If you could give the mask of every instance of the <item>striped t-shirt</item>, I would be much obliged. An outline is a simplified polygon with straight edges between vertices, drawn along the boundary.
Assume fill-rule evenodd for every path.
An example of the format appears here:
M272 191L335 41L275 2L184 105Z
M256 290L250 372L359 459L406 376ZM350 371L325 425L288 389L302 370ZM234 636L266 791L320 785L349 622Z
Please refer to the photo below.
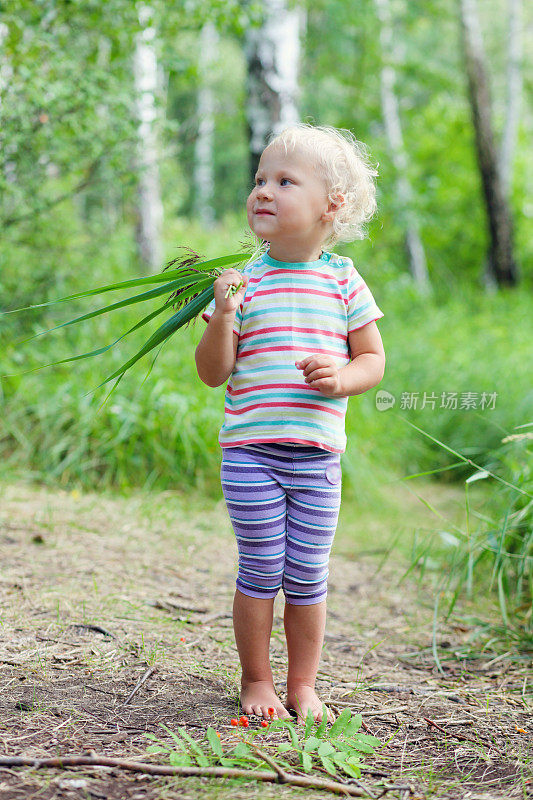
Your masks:
M223 448L261 442L290 442L318 447L333 452L343 453L346 448L345 419L348 397L327 397L305 383L303 372L294 363L312 354L326 354L332 356L339 369L350 362L348 333L384 316L366 284L349 258L324 251L318 261L298 263L274 260L268 252L242 270L249 278L246 294L236 313L233 329L239 337L235 366L226 387L224 421L219 434L219 443ZM214 298L201 315L206 323L215 309Z

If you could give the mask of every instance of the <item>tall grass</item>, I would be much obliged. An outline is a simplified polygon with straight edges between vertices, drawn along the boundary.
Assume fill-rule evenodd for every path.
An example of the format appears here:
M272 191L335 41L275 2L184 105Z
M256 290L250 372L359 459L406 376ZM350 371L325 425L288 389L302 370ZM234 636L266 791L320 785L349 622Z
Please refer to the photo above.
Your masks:
M493 451L485 469L480 470L470 465L471 475L464 481L466 521L465 528L445 525L414 542L410 571L417 568L424 573L429 560L435 578L436 602L443 596L440 608L445 620L449 619L460 600L463 607L475 598L475 612L462 611L462 618L472 626L470 656L476 647L478 652L502 646L516 652L533 651L533 421L517 427L516 431L502 439L499 447ZM491 482L493 489L488 506L479 508L472 506L469 491L473 483L481 480Z

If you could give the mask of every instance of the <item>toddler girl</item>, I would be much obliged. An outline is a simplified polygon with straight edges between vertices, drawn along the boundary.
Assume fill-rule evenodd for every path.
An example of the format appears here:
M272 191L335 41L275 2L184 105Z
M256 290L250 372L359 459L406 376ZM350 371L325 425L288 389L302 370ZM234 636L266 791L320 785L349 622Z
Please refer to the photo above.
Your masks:
M340 456L347 446L344 425L348 396L364 393L382 381L385 359L382 342L375 320L384 316L351 260L323 249L324 245L364 237L363 225L375 213L375 171L367 159L366 148L347 131L301 123L273 136L262 154L247 205L249 227L269 248L241 272L227 268L214 283L214 299L201 315L208 323L194 356L200 379L213 388L229 379L225 396L225 419L218 438L222 448L221 485L238 544L239 564L233 608L234 631L242 669L240 700L243 712L269 719L269 707L279 719L295 713L301 725L310 708L316 721L322 720L322 704L314 689L325 629L328 561L338 519L341 496ZM288 654L287 697L284 706L275 692L269 657L274 598L281 587L285 595L284 622ZM230 297L228 286L244 285ZM336 716L328 708L328 721L333 722Z

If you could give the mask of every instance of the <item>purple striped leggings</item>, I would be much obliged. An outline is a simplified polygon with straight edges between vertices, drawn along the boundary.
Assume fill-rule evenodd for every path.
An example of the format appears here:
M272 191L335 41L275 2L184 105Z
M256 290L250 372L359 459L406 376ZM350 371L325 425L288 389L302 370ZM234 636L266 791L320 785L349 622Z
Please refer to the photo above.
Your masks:
M337 524L341 498L341 476L340 455L317 447L286 443L257 443L235 447L224 447L220 472L222 489L237 541L239 556L239 568L235 586L244 594L256 598L274 598L282 587L286 602L299 605L317 604L326 598L329 556Z

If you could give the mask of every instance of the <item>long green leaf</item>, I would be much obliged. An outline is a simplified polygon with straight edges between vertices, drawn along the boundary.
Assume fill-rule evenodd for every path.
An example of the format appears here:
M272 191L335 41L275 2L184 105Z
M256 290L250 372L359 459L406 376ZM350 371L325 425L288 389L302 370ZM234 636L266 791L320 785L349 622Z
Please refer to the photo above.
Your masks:
M215 278L211 276L199 279L197 276L187 276L177 280L169 282L162 286L134 296L88 313L44 331L38 333L28 338L17 343L18 344L23 344L33 339L63 327L87 320L108 312L113 311L140 302L153 299L162 295L172 293L176 290L188 286L195 286L195 292L204 286L214 282Z
M214 296L213 282L210 278L208 287L193 301L185 305L162 326L156 332L148 341L152 345L146 349L146 345L142 349L128 364L124 370L120 369L113 375L106 379L98 388L118 375L122 376L126 370L141 357L167 338L175 331L171 331L154 342L154 337L163 330L168 322L177 318L181 313L185 312L182 322L177 325L176 329L185 324L207 306ZM18 373L5 375L1 377L8 377L27 374L44 368L87 358L101 354L112 347L128 334L138 329L174 303L169 299L164 305L147 316L111 344L99 349L53 362ZM180 299L184 300L189 296L197 294L199 283L180 293ZM205 296L205 298L195 312L187 313L188 308L194 304L194 310L198 305L195 300Z
M285 724L289 733L289 734L293 748L298 749L299 747L299 743L298 736L294 727L294 725L291 720L287 720Z
M348 723L344 731L344 737L352 737L359 729L362 725L362 718L361 714L354 714L351 719Z
M171 751L169 755L169 762L171 766L190 766L194 764L190 756L186 753Z
M301 758L302 766L305 772L310 772L312 768L312 760L311 756L307 753L302 751L300 754Z
M9 314L31 309L49 306L54 304L110 291L130 288L143 285L169 281L183 275L184 269L191 269L189 268L181 268L155 274L155 275L120 282L77 293L44 303L31 305L11 310L0 312L0 315ZM253 255L250 253L239 253L195 263L192 267L197 270L205 272L212 269L247 260Z
M219 757L223 757L224 754L222 748L220 740L215 730L210 726L207 728L206 735L209 743L214 754Z
M311 752L317 749L321 743L321 740L315 736L309 736L305 741L303 750L306 752Z
M314 716L310 707L305 718L304 739L308 737L312 729L315 724Z
M187 732L184 727L179 727L178 730L179 734L188 742L193 752L192 754L194 758L196 758L198 765L202 767L206 767L209 766L209 761L204 752L200 746Z
M322 718L319 725L318 724L316 735L320 738L324 736L326 730L327 720L327 711L326 707L324 703L322 703Z
M334 738L341 735L351 718L351 712L349 708L345 708L338 717L333 724L329 732L330 738Z
M370 745L375 746L381 746L382 743L380 739L372 735L366 734L358 734L358 740Z
M321 759L322 764L328 773L334 776L337 774L333 761L329 758L325 756L320 756L320 761Z
M360 769L353 764L348 762L346 762L342 765L342 769L349 775L354 778L360 778L361 773Z
M373 748L368 744L355 739L352 743L352 747L358 751L370 754L374 752Z
M83 359L95 356L105 352L115 345L126 336L146 324L164 311L171 305L170 299L162 306L145 317L112 343L102 348L82 354L70 357L54 362L36 367L26 371L3 376L1 377L10 377L13 375L23 375L46 368L51 366Z
M468 463L478 470L487 472L492 477L507 486L533 499L533 495L517 486L506 481L502 478L488 470L484 470L484 468L474 462L470 459L465 457L461 454L448 446L411 422L395 412L391 412L402 420L431 440L440 445L444 449L460 458L463 462Z
M214 296L214 287L210 286L171 317L155 332L137 354L126 362L87 395L104 385L111 380L122 375L142 357L153 349L164 340L173 334L177 330L199 314L198 313L207 306Z
M186 747L182 739L174 732L163 723L160 722L159 725L164 728L174 741L178 748L182 750L186 750Z

